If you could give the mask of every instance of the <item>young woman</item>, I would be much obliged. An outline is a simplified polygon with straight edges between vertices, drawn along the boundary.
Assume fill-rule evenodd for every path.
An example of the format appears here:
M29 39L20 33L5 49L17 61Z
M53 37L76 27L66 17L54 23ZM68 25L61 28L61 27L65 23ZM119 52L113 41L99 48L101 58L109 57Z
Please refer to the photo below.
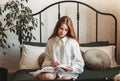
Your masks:
M44 73L37 74L37 76L38 78L46 80L47 79L56 79L56 78L61 80L62 79L72 79L72 78L76 79L78 75L79 74L83 72L84 68L84 61L81 54L79 46L79 42L77 40L73 25L72 21L69 16L64 16L59 19L59 20L56 24L56 25L52 34L49 38L47 43L45 52L46 54L45 59L43 63L42 68L49 67L49 66L52 67L56 67L60 65L64 65L65 67L63 68L65 72L61 73L44 72Z

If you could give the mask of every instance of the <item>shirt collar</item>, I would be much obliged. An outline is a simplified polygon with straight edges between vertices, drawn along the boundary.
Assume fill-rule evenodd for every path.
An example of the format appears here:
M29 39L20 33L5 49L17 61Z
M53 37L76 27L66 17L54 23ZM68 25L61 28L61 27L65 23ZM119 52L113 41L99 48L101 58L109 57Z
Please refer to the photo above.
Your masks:
M59 41L63 41L65 45L66 40L67 42L68 37L66 37L66 36L61 39L57 36L56 35L56 40Z

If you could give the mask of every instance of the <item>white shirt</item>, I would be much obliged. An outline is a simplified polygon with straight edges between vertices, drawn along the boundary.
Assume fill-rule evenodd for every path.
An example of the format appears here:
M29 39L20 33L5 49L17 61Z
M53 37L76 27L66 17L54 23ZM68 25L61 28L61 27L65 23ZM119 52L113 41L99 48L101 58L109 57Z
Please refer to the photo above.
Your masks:
M77 41L71 38L65 37L61 39L56 36L55 38L52 38L48 40L45 51L46 55L45 60L42 66L43 67L50 66L51 61L56 61L60 63L60 64L64 64L72 67L73 69L72 73L82 73L84 69L84 61L81 54L79 45Z

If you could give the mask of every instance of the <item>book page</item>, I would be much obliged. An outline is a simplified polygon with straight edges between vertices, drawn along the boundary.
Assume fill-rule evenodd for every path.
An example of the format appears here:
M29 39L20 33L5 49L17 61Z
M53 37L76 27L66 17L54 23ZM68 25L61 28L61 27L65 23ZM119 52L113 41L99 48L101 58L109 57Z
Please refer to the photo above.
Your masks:
M63 68L67 68L67 66L63 64L60 65L56 66L58 67L45 67L43 68L39 71L40 73L45 72L51 72L60 73L64 73L65 72Z

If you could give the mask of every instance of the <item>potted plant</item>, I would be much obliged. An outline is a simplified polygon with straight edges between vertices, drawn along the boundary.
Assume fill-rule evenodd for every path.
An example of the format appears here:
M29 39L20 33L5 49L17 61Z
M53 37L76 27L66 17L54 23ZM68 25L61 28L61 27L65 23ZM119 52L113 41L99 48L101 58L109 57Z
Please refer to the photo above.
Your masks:
M22 29L22 38L20 39L31 41L31 39L35 39L35 38L32 33L31 31L35 29L37 26L37 19L35 19L32 15L32 10L27 6L23 4L28 2L28 0L12 0L7 2L6 2L4 6L2 7L0 7L0 20L1 18L0 23L0 48L5 49L10 48L10 46L7 42L8 35L7 35L6 31L10 31L8 32L13 33L17 35L21 32L20 29Z

